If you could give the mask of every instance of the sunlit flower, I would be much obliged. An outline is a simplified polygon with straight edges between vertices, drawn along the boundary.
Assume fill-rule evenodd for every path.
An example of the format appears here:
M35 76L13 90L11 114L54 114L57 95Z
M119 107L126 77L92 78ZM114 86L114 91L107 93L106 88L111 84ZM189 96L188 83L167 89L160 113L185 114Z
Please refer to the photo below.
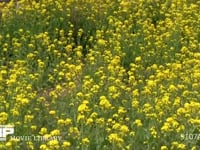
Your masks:
M62 148L69 148L71 145L71 143L67 141L64 141L62 145Z
M44 150L48 149L46 144L42 144L41 146L40 144L40 149L43 150Z
M56 129L52 131L49 133L53 136L58 135L60 135L60 130Z
M51 140L46 144L52 149L56 149L56 150L60 148L59 143L57 140Z
M83 146L84 145L88 145L90 142L91 141L87 138L83 138L82 141Z
M108 100L105 96L101 96L100 99L99 105L103 107L104 108L108 109L112 107L110 106L112 106Z
M120 128L120 131L123 133L128 133L129 131L129 130L128 126L124 125L123 124Z
M104 46L106 43L107 42L103 39L99 39L98 42L99 45Z
M80 104L78 108L78 112L82 112L81 113L89 111L89 107L88 107L87 103L84 103Z
M168 150L167 146L161 146L160 150Z
M50 111L49 112L50 115L55 115L56 113L56 111L54 110L52 110Z
M48 129L44 127L42 128L41 128L39 133L42 135L46 134L48 130L46 130Z
M142 121L140 119L136 119L133 123L135 125L139 127L143 126Z
M114 143L119 146L122 146L120 145L124 143L124 141L122 138L121 139L117 133L111 133L108 137L108 139L110 143Z
M65 120L65 124L68 125L72 124L72 120L70 118L66 118Z

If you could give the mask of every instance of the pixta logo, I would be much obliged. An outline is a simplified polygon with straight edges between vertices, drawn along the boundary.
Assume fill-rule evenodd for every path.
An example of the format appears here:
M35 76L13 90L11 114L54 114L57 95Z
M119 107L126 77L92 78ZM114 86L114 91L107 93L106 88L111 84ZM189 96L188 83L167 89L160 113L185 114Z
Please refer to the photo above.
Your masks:
M6 136L12 134L14 134L14 126L10 125L0 125L0 141L6 141Z

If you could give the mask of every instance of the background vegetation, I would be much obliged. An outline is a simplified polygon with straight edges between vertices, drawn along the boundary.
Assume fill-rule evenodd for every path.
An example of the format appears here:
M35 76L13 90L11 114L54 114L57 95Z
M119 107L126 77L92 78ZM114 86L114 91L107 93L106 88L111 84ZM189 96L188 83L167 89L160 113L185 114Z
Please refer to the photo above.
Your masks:
M200 101L200 50L200 2L196 0L73 0L33 0L29 1L21 0L17 2L0 3L1 12L0 27L0 125L10 124L15 126L15 136L42 136L47 137L60 136L62 140L56 139L36 141L15 140L8 136L6 142L0 142L0 149L5 150L31 149L51 150L62 149L101 150L116 150L120 149L129 150L159 150L173 149L177 150L200 149Z

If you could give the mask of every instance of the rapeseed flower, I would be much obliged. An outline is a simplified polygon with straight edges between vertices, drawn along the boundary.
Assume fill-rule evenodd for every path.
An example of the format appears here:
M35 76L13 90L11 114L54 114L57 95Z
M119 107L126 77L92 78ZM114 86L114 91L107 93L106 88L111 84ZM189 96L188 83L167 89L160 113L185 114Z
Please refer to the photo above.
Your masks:
M110 133L112 134L108 135L108 139L110 143L113 143L120 147L121 147L124 142L125 141L121 138L119 136L117 133Z
M63 147L65 149L70 147L71 145L71 143L67 141L64 141L62 145L62 149Z
M143 126L142 121L140 119L136 119L133 123L135 125L139 127Z
M82 141L83 146L84 145L88 145L90 142L91 141L87 138L83 138Z
M99 105L104 108L107 109L109 109L113 106L111 104L105 96L101 96L100 99Z
M75 137L79 137L80 133L80 132L77 127L70 127L69 130L68 134L71 135L73 136L71 137L77 138Z
M5 122L6 122L8 118L8 114L5 112L1 112L0 115L0 120L1 124L5 124Z
M51 115L55 115L56 113L56 111L54 110L50 110L49 113Z
M101 46L105 46L106 45L106 41L103 39L98 39L98 42L97 43Z
M46 144L42 144L41 146L40 144L40 149L43 150L47 150L48 149Z
M56 150L60 148L59 143L59 141L55 140L50 140L47 144L50 149L55 149Z
M78 108L78 112L82 113L87 112L89 111L89 107L88 107L87 103L84 103L80 104Z
M120 131L124 134L128 133L129 131L129 130L128 126L124 125L123 125L120 127Z
M60 134L60 130L56 129L50 132L51 136L61 135Z
M166 146L161 146L160 150L168 150L168 147Z
M46 137L63 135L64 141L51 140L40 143L36 142L24 142L20 140L8 139L4 145L0 144L1 149L81 149L92 149L100 147L104 149L148 149L150 144L152 149L200 149L197 143L186 140L174 135L194 134L189 132L198 130L199 124L199 107L200 70L199 35L199 1L165 1L121 0L117 2L110 0L89 0L83 1L71 0L67 1L57 0L39 1L33 0L29 2L24 0L16 2L0 3L1 26L0 31L0 77L0 123L4 125L13 123L16 130L15 135L19 131L23 134L27 133L36 134ZM18 20L23 21L22 25Z
M65 120L65 124L68 125L72 124L72 120L70 118L66 118Z
M39 134L44 135L46 134L48 130L46 129L48 128L42 127L40 130Z

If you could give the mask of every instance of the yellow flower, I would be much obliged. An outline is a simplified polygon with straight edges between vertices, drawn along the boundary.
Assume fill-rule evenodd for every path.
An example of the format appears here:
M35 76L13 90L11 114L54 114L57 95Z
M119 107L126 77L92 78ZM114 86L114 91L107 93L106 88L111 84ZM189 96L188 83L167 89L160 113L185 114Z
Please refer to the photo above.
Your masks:
M25 115L25 122L28 123L26 122L31 122L31 120L35 117L32 115Z
M36 130L37 128L37 126L36 125L32 125L31 128L32 130Z
M138 101L134 99L132 102L132 107L134 108L138 108L139 104L139 102Z
M78 37L81 37L84 31L81 27L78 31Z
M39 68L42 68L40 69L44 68L45 64L46 63L42 62L39 58L38 63Z
M80 104L78 108L78 112L82 113L85 112L89 111L89 106L88 108L87 103L84 103Z
M49 112L50 115L55 115L56 113L56 111L54 110L52 110L50 111Z
M13 116L19 116L20 114L18 110L12 109L11 112Z
M27 56L28 59L33 60L35 56L35 54L31 53L30 52Z
M62 91L62 89L63 89L61 85L56 85L56 86L55 90L58 91ZM60 73L60 72L59 71L59 73Z
M46 144L42 144L41 146L40 144L40 150L48 150L48 149Z
M147 85L150 87L156 87L156 81L151 80L147 80Z
M165 124L161 127L161 131L166 132L167 132L171 131L169 123L163 123Z
M9 149L12 147L12 142L6 142L5 146Z
M47 133L48 132L47 128L43 127L42 129L41 127L39 134L43 135Z
M72 138L76 138L79 137L80 133L80 132L77 127L70 127L68 131L68 135L72 136Z
M188 53L188 48L184 46L181 48L181 52L184 53Z
M185 126L183 125L178 125L180 126L176 129L177 133L178 133L185 130Z
M121 147L121 146L124 142L124 140L120 137L119 136L117 133L110 133L112 134L108 135L108 139L110 143L114 143L120 147Z
M156 127L151 127L150 130L151 134L155 139L157 136L157 132L155 128Z
M196 146L194 146L190 149L193 150L197 150Z
M79 92L75 95L79 98L83 98L84 94L81 92Z
M94 112L89 116L92 118L96 118L98 114L95 112Z
M69 82L69 85L70 89L75 89L76 88L76 84L73 82Z
M56 92L57 91L50 91L49 93L49 97L50 96L56 99L57 97L58 99L58 96Z
M169 87L169 92L173 92L177 91L177 90L176 86L171 84Z
M118 114L125 114L127 112L125 108L123 107L119 107L118 112Z
M103 108L110 109L112 105L110 103L105 96L101 96L100 99L99 105L103 107Z
M75 72L79 74L79 72L80 74L82 70L82 66L81 65L77 65L75 68Z
M86 122L86 125L92 124L94 121L92 118L88 118Z
M60 135L60 130L56 129L54 130L49 133L53 136Z
M115 113L114 115L113 113L113 118L117 119L119 116L119 115Z
M63 119L59 119L57 122L58 125L64 125L65 124L65 120Z
M161 146L161 149L159 150L168 150L167 146Z
M103 127L105 123L105 119L103 118L98 118L97 120L96 118L96 123L101 126Z
M34 147L33 142L29 141L30 142L27 142L28 149L33 150L34 150Z
M101 46L102 46L106 45L106 41L103 39L98 39L97 43Z
M27 98L25 98L20 95L18 95L16 99L16 102L22 105L25 105L29 103L29 99Z
M62 148L66 149L64 148L69 148L71 145L71 143L67 141L64 141L62 145Z
M51 150L52 149L59 150L60 146L59 147L59 142L56 140L50 140L47 144Z
M72 124L72 120L70 118L66 118L65 120L65 124L68 125Z
M173 106L179 106L181 104L181 100L180 97L176 97L174 100L174 102Z
M128 134L132 137L136 136L135 135L135 132L133 131L132 131Z
M132 93L133 97L139 96L139 90L137 89L133 90Z
M132 123L139 127L143 126L142 121L139 119L137 119Z
M80 51L76 51L76 55L79 59L80 58L82 57L82 52Z
M184 144L178 144L177 148L181 150L186 150L186 145Z
M186 114L187 113L185 109L185 108L180 107L179 109L178 107L177 114L181 116L182 115Z
M117 92L117 88L115 86L111 86L108 88L108 92L111 93L116 93Z
M124 133L128 133L129 131L129 130L128 126L124 125L121 125L120 127L120 131Z
M88 145L90 142L91 141L87 138L83 138L82 141L83 146L84 145Z
M79 114L78 114L77 118L77 122L84 121L85 117L85 115Z
M135 62L137 63L140 63L142 59L141 56L139 56L135 58Z
M120 128L122 126L118 123L115 123L112 127L112 129L116 129L115 130Z

